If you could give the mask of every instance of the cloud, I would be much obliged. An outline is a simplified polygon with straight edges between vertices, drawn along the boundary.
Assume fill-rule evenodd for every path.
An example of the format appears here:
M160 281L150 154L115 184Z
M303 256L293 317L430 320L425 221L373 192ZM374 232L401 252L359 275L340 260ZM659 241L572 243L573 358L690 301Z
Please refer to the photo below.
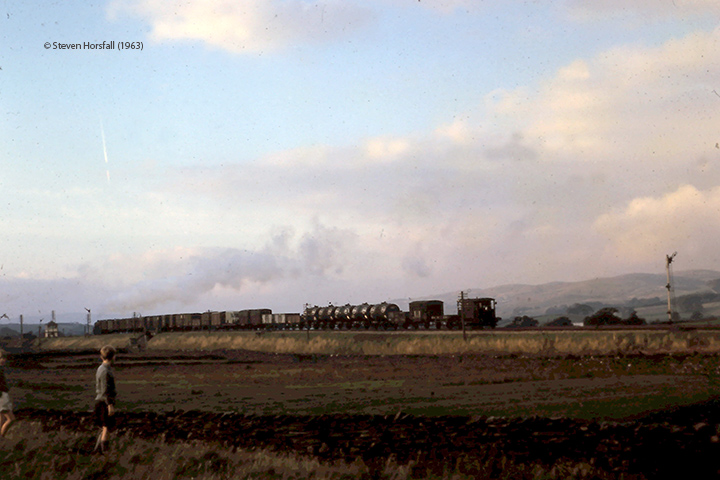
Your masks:
M410 148L409 141L402 139L396 139L374 138L366 142L366 158L371 159L376 159L382 161L390 161L407 153Z
M663 255L675 250L681 251L687 259L694 258L698 264L707 263L717 266L720 256L713 242L720 234L720 186L707 190L699 190L691 185L682 185L677 190L658 197L642 197L634 199L623 209L602 215L595 221L594 228L609 240L609 248L624 257L648 261L656 260Z
M432 130L401 136L383 135L340 146L313 145L275 152L246 163L184 169L169 178L164 198L187 194L200 211L222 212L243 230L244 242L252 234L255 246L245 245L257 255L266 251L261 240L273 229L293 231L290 250L276 250L270 257L278 259L269 283L290 281L296 271L308 276L317 267L325 279L377 285L382 281L400 280L404 289L424 288L438 281L464 285L575 279L653 268L655 254L638 255L613 231L631 231L639 238L643 231L654 232L652 222L639 222L636 229L620 224L617 215L638 198L662 198L685 184L709 193L718 185L720 150L714 148L719 139L715 126L720 123L715 79L720 77L720 30L690 34L654 47L636 45L613 48L569 63L541 84L490 93L487 103L460 113ZM699 235L694 250L708 252L713 238ZM319 250L312 235L326 230ZM688 209L686 223L703 216ZM263 283L248 275L242 285ZM240 254L236 263L243 265L249 260ZM183 283L181 272L174 274L177 284ZM192 268L207 269L206 263Z
M356 144L337 147L319 145L273 153L253 163L182 172L172 189L210 196L229 209L248 204L262 212L290 212L277 205L292 205L292 218L280 217L276 222L305 232L315 217L324 225L352 232L358 246L342 270L335 273L341 279L350 271L366 281L383 275L430 282L435 278L471 279L474 271L493 272L485 281L490 284L521 278L525 281L576 278L592 275L626 273L630 265L651 267L653 255L638 256L611 234L615 217L602 217L622 209L638 198L654 198L675 190L683 183L709 189L716 187L720 152L716 149L719 99L713 92L715 78L720 78L720 31L692 34L656 47L619 47L567 64L539 86L493 93L491 101L428 132L393 137L387 135L359 140ZM632 230L636 235L653 227L649 221ZM712 237L700 236L697 245L712 245ZM696 214L688 210L686 223Z
M720 13L720 7L715 0L605 0L600 2L592 0L570 0L567 4L567 8L574 18L581 20L589 20L611 16L634 14L641 15L646 22L649 18L658 18L677 17L683 15L703 15Z
M253 54L276 51L300 44L328 42L346 36L368 24L372 18L372 13L366 8L343 1L259 0L234 1L230 0L200 0L178 1L150 0L116 0L108 6L111 19L121 14L131 14L149 22L152 28L150 36L156 41L200 41L210 46L236 53Z
M538 84L488 93L488 103L457 112L438 127L407 135L381 135L340 146L314 144L276 152L248 161L226 161L169 172L163 190L136 196L137 203L86 206L66 213L68 218L88 218L87 208L98 209L95 219L113 219L105 238L120 238L102 249L126 252L81 267L74 278L51 287L63 292L73 281L101 292L105 309L126 313L194 309L220 294L235 298L266 298L277 304L288 296L343 301L381 301L385 298L521 281L525 283L577 279L655 268L668 252L679 250L682 259L694 256L697 265L712 268L720 265L713 244L718 232L720 152L716 147L719 126L720 30L690 34L652 47L639 45L621 46L570 62ZM271 51L299 42L330 40L337 32L320 33L307 17L308 31L290 23L282 32L257 30L281 12L318 8L320 3L296 2L190 3L165 10L157 3L116 3L151 22L156 39L195 39L232 51ZM170 232L176 244L154 245L158 232ZM122 232L133 232L134 251L123 250ZM337 26L343 23L339 4L328 4L339 10L326 10ZM460 3L442 2L429 4L441 10ZM18 215L12 227L22 231L25 219ZM360 18L366 13L346 9L347 16Z
M578 60L561 69L555 77L545 82L534 93L525 88L498 94L494 106L496 114L511 117L523 125L520 129L525 140L542 147L550 157L573 157L581 161L615 162L667 160L674 164L682 159L710 153L717 140L716 126L719 120L718 97L712 91L717 89L716 79L720 77L720 28L710 32L700 32L669 41L659 47L625 46L605 51L591 59Z

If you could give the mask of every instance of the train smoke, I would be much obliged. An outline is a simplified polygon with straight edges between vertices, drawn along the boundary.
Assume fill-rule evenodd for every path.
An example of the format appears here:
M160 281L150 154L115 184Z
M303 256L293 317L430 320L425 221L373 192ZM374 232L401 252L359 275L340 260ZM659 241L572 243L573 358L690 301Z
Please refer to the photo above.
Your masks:
M116 263L137 264L148 278L136 279L129 284L115 288L116 293L102 307L102 311L123 314L130 312L139 312L148 314L156 309L195 305L205 296L217 288L240 292L251 286L268 285L304 275L313 276L334 275L342 271L345 252L354 237L348 232L316 225L314 229L298 238L287 231L274 235L264 248L255 251L227 248L207 248L178 252L167 252L140 260L118 259Z

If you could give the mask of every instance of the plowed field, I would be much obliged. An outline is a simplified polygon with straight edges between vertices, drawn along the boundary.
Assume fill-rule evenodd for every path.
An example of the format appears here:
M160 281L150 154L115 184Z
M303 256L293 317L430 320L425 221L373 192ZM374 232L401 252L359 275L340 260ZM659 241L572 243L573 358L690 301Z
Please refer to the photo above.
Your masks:
M646 478L667 478L668 473L695 472L708 479L720 469L720 403L716 399L720 361L716 356L532 357L503 356L427 357L327 357L228 352L201 354L154 353L119 356L115 370L119 394L119 432L147 438L198 439L246 448L260 447L313 455L327 460L360 458L369 463L391 458L437 472L505 457L550 465L564 458L585 462L607 471L643 474ZM90 414L94 393L94 373L99 363L93 355L18 357L7 371L18 416L43 421L47 428L62 426L83 431L93 431Z

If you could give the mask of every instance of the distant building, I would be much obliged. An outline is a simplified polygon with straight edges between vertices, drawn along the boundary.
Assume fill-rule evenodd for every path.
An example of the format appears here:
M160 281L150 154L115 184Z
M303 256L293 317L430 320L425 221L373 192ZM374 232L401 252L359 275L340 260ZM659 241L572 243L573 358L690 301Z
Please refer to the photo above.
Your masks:
M55 321L51 321L46 325L45 332L45 338L52 338L59 337L59 334L58 325Z

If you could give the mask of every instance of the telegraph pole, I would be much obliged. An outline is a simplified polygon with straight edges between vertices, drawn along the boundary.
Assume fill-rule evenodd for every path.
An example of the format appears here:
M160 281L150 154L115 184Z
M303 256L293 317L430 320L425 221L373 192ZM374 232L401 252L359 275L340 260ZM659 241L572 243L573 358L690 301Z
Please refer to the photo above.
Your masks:
M666 255L666 266L667 282L666 286L668 293L667 301L668 307L667 311L669 323L671 324L673 323L672 308L672 301L671 303L672 295L671 268L671 264L674 258L678 254L675 252L671 255Z
M87 312L87 320L86 335L90 335L91 333L91 309L85 308L85 309Z
M467 335L466 330L465 317L463 307L464 293L462 290L460 293L460 297L458 303L458 313L460 316L462 328L463 336L463 340L467 342Z
M311 322L306 318L307 324L307 329L306 333L307 341L309 344L310 338L310 327ZM303 315L306 312L309 307L309 305L307 302L304 307Z

